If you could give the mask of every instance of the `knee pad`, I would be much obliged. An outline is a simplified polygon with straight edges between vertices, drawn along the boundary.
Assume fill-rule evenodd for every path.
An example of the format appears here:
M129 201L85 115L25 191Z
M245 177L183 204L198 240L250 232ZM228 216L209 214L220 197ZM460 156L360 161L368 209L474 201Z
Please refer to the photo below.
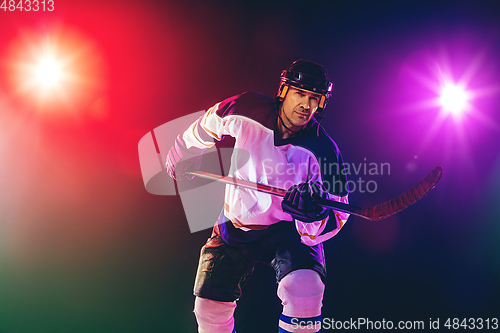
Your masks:
M215 301L199 297L196 297L194 311L198 323L199 333L232 333L234 330L234 319L233 315L236 307L236 302L223 302Z
M290 317L307 318L312 317L316 317L321 315L322 300L325 287L318 273L312 270L306 269L300 269L302 270L293 271L286 275L280 282L278 288L278 295L282 301L283 309L283 314Z

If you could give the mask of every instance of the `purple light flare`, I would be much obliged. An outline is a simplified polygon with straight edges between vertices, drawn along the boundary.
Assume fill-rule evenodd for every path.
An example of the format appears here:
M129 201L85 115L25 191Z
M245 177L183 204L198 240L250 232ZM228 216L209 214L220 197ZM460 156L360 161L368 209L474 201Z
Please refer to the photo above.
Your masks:
M469 97L469 93L462 87L458 85L454 85L453 83L446 83L442 88L440 96L439 101L442 107L442 111L447 115L450 115L456 119L461 119L462 116L470 107L468 103Z

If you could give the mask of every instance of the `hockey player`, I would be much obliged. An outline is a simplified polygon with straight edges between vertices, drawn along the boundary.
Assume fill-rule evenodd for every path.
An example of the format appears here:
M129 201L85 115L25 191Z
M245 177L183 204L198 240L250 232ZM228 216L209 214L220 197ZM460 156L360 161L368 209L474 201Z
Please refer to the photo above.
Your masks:
M235 141L229 176L271 186L289 188L284 198L227 184L223 211L213 229L212 235L202 249L194 288L195 302L194 310L200 333L235 333L233 314L241 294L241 287L249 278L257 261L265 262L275 269L278 284L277 293L282 302L283 310L279 323L279 332L319 332L326 269L322 242L336 235L348 218L348 214L321 207L313 202L316 195L346 203L348 192L339 149L320 124L333 87L322 65L301 59L296 61L281 73L280 86L274 99L251 91L232 97L216 104L179 136L167 155L166 169L172 179L181 180L192 177L184 172L199 169L203 151L214 145L214 139L220 141L226 136L232 136Z

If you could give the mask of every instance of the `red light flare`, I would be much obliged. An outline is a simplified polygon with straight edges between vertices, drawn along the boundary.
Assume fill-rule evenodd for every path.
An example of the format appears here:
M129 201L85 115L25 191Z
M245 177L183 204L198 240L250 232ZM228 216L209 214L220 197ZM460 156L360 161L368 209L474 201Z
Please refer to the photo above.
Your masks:
M45 34L38 31L24 31L18 36L13 39L5 57L4 68L9 82L8 93L12 96L17 109L28 109L42 116L48 116L55 119L68 117L102 117L105 113L105 76L103 63L96 46L87 38L74 29L61 26L50 29Z

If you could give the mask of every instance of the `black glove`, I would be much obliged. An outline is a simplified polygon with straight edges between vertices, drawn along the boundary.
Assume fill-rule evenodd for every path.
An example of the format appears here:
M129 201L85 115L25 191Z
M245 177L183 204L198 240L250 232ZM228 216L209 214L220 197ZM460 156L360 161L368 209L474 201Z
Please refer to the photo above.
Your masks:
M286 193L282 202L282 207L283 211L290 214L293 218L303 222L312 222L319 221L327 217L332 209L326 208L319 205L314 202L313 194L327 199L327 192L323 185L319 182L310 183L308 182L292 186Z

